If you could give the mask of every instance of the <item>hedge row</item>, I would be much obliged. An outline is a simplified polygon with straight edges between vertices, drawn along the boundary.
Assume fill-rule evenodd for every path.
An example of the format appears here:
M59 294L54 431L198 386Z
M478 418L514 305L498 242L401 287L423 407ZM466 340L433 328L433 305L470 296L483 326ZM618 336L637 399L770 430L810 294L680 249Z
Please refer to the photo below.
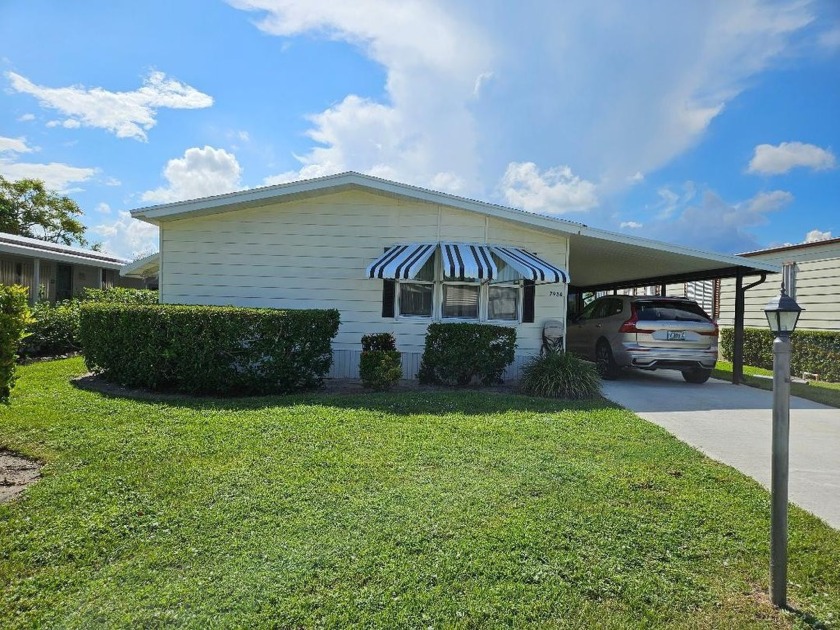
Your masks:
M807 372L818 374L822 381L840 382L840 332L830 331L798 330L791 336L791 374L798 375ZM744 328L744 364L770 370L773 366L773 337L769 329L759 328ZM721 328L720 347L724 359L732 360L734 343L734 328Z
M506 367L513 361L516 343L516 329L507 327L484 324L456 323L431 323L428 328L418 376L420 383L466 386L477 380L484 385L491 385L499 382Z
M319 386L332 363L331 341L338 331L339 313L335 310L285 310L205 306L156 305L129 305L86 303L81 306L80 336L88 368L99 373L108 380L128 386L188 393L210 393L224 395L287 393Z
M82 347L79 337L80 303L88 301L123 304L156 304L158 300L158 291L115 287L107 289L96 289L86 288L80 297L51 304L47 302L39 302L32 308L32 320L27 329L27 336L21 344L20 353L23 357L56 356L79 351Z

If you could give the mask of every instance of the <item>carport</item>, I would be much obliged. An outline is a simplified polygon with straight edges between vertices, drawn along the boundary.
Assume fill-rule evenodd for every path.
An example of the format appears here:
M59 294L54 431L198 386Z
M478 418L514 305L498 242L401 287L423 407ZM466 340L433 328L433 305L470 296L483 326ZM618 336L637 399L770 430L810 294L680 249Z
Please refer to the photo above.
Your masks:
M572 283L569 288L570 294L575 293L579 296L586 292L611 291L651 286L660 287L660 295L666 295L666 285L734 277L736 284L732 384L740 384L743 379L744 301L746 291L764 282L768 273L780 273L780 266L738 256L713 253L647 239L581 226L579 230L569 234L570 242L568 268Z

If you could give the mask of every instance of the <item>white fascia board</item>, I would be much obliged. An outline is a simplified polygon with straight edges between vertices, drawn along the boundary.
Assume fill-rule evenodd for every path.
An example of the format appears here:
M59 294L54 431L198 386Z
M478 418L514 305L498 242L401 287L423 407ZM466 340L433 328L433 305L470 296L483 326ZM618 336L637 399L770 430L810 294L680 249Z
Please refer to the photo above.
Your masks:
M127 277L131 277L144 278L150 275L155 275L159 272L160 258L159 253L155 253L127 264L120 268L120 276Z
M7 243L0 243L0 253L32 259L38 259L101 268L117 270L121 268L123 263L115 261L113 262L105 260L66 253L48 251L41 249L19 245L15 245Z

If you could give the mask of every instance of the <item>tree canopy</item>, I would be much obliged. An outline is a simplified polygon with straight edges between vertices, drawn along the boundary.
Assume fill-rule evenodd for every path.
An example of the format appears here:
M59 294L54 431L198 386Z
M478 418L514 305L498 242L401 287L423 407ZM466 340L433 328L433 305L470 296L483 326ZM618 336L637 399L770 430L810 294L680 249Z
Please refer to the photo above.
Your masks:
M0 176L0 232L35 238L61 244L87 246L88 242L84 235L85 227L79 219L84 214L76 202L67 197L46 189L44 182L34 179L8 180Z

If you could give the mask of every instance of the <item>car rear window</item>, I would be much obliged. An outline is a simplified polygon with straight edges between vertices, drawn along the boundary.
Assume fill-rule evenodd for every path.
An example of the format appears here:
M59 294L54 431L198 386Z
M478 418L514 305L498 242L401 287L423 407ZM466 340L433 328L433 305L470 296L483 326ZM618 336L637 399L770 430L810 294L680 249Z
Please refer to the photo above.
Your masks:
M707 315L698 304L691 302L680 302L657 300L636 302L635 307L638 320L643 321L656 321L660 320L705 322L710 321Z

